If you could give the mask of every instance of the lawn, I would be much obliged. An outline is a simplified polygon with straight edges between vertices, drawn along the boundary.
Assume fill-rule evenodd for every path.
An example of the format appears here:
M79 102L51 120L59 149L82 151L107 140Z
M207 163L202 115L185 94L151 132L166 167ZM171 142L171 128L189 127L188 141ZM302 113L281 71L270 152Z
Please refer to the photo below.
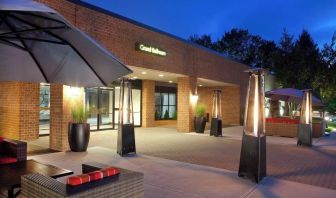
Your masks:
M325 130L328 132L334 131L336 128L336 122L328 122L328 128Z

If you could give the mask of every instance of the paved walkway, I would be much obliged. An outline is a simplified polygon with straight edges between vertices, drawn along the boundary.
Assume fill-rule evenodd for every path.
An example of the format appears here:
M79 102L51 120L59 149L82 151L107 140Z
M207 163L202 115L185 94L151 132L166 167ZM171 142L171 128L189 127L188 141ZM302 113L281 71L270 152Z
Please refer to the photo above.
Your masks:
M136 133L137 151L140 154L200 165L234 171L238 170L241 142L241 135L242 127L232 127L223 129L224 137L210 137L207 135L189 134L177 133L174 129L160 128L137 128ZM314 139L314 147L310 148L302 147L296 147L296 138L267 137L267 168L268 176L278 179L296 182L333 189L336 189L336 138L334 134L330 137L326 137L318 139ZM112 149L116 149L116 145L117 135L116 131L106 131L102 132L91 133L90 147L98 146ZM42 138L29 145L48 146L48 138Z
M96 161L102 163L125 168L132 170L144 172L145 176L145 198L187 198L242 197L303 197L307 198L312 197L317 197L321 198L328 197L336 197L336 191L334 190L287 181L269 177L263 180L261 184L257 185L249 180L237 177L237 173L232 171L187 163L163 159L139 154L136 156L123 158L118 156L115 150L99 147L91 147L88 151L83 153L62 152L30 157L42 162L73 170L76 174L80 174L81 164L85 162ZM63 177L60 181L66 181Z

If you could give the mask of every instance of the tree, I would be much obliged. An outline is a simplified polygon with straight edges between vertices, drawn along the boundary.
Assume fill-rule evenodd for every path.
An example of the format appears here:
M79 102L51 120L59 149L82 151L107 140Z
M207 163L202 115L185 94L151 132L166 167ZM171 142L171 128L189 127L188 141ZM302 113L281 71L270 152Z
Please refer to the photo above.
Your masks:
M314 82L314 86L318 87L319 89L321 98L327 105L325 109L329 112L336 114L336 80L334 75L336 74L336 34L334 34L331 40L331 44L325 44L321 52L322 53L323 67L320 75L318 75L319 78Z
M210 49L214 49L214 46L210 35L207 35L205 34L201 36L195 35L189 37L189 40L193 42L203 46Z

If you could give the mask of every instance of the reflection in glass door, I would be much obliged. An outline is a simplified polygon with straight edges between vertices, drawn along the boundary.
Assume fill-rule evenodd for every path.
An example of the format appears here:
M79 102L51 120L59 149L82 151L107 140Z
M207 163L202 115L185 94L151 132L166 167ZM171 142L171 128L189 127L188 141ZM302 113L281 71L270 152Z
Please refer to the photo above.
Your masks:
M98 106L98 88L87 88L85 94L85 100L86 108L88 112L88 122L90 125L90 129L93 130L97 130L98 128L98 111L99 107Z
M133 104L134 126L141 126L141 91L142 90L133 88L132 91ZM118 122L119 108L120 90L120 87L115 87L115 94L114 101L115 99L114 108L114 126L117 130L118 126Z
M99 115L99 128L97 129L109 129L114 128L113 123L113 102L114 104L113 90L111 89L102 89L101 87L99 95L99 110L100 108Z

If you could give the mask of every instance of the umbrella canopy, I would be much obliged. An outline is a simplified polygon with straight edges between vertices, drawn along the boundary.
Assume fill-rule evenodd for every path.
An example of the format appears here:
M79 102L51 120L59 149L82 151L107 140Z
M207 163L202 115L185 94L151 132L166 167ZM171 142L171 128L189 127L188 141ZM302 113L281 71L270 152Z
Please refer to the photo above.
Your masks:
M277 89L265 92L265 96L271 99L272 100L278 100L295 103L297 104L301 104L304 93L302 90L295 89L291 88L280 88L282 89ZM312 96L312 105L315 106L324 106L320 99L316 98L317 97Z
M118 60L107 50L100 45L87 35L79 30L68 22L67 20L54 10L44 5L31 0L0 0L0 81L19 81L36 82L59 83L67 85L88 87L105 86L117 79L132 72L132 71Z

